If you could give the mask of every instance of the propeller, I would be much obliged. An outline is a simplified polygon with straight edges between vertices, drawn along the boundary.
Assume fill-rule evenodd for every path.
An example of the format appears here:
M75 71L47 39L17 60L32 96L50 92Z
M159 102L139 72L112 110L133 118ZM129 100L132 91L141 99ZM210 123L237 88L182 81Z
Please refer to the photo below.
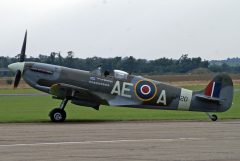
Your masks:
M17 70L15 77L14 84L14 88L18 88L17 87L21 79L21 71L19 70Z
M25 35L21 51L19 59L19 62L24 62L25 58L26 47L27 37L27 32L26 30ZM21 74L22 76L21 70L18 69L16 72L14 83L14 88L17 88L21 79Z
M20 55L19 62L23 62L25 59L26 46L27 38L27 30L26 30L24 39L21 51Z

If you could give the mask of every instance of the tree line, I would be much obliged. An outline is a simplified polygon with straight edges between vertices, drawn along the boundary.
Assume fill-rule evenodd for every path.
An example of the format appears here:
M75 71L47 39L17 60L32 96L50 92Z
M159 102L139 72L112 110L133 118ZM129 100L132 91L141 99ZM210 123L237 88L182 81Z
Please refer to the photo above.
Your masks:
M93 70L97 68L97 67L101 65L103 69L111 70L116 69L127 71L127 72L137 74L160 74L183 73L187 73L195 69L202 68L208 69L213 72L223 72L240 73L240 66L236 66L232 67L224 63L220 65L214 65L216 64L211 65L208 60L203 60L199 57L189 58L187 54L183 55L178 59L170 59L165 57L153 60L137 59L132 56L126 57L120 57L106 58L96 57L86 58L86 59L74 57L74 52L69 51L65 57L62 56L60 52L53 52L48 55L44 55L40 54L37 58L33 57L26 58L26 61L31 61L52 64L73 68L85 70ZM18 62L19 56L13 57L0 57L0 68L7 68L8 64L15 63L13 62Z

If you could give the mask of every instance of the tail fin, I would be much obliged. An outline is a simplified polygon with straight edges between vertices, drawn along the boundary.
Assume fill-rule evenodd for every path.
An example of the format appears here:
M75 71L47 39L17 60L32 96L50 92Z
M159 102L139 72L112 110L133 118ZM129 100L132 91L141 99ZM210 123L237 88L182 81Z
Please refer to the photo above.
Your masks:
M212 80L207 86L204 91L204 95L207 96L217 98L219 98L221 90L222 84L221 82L214 80Z
M232 80L229 75L225 74L217 74L213 79L207 86L203 92L196 97L198 97L207 101L219 103L220 105L217 111L219 112L223 112L228 110L231 107L233 98L233 84Z

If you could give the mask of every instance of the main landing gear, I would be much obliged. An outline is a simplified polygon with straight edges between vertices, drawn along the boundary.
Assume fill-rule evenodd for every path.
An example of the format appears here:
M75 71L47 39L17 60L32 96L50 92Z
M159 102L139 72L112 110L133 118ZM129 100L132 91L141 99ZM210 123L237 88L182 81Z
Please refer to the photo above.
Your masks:
M210 120L211 119L213 121L217 121L218 119L217 115L213 114L212 115L208 113L206 113Z
M66 98L63 100L62 101L59 108L54 108L51 112L50 110L49 116L52 122L64 122L66 118L66 113L64 109L68 101L68 99Z

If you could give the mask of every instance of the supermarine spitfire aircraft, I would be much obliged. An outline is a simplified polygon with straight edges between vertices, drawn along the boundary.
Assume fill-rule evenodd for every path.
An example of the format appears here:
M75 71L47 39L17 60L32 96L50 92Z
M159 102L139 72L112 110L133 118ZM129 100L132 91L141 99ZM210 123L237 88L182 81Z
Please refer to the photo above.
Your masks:
M206 112L212 121L217 121L217 115L211 115L208 113L222 112L226 111L232 106L233 92L233 83L230 77L225 74L219 74L214 77L203 91L193 91L186 89L172 86L168 84L153 80L147 79L141 76L136 76L120 70L104 71L100 67L92 71L86 71L68 68L60 66L34 62L25 62L25 56L27 36L27 32L26 31L19 62L8 65L8 68L16 73L14 84L14 88L16 88L20 81L21 77L32 87L43 92L53 95L53 98L62 100L60 106L50 111L49 116L53 122L63 122L66 118L66 113L64 110L68 101L77 105L91 107L98 110L100 105L116 106L137 108L154 109L193 111Z

